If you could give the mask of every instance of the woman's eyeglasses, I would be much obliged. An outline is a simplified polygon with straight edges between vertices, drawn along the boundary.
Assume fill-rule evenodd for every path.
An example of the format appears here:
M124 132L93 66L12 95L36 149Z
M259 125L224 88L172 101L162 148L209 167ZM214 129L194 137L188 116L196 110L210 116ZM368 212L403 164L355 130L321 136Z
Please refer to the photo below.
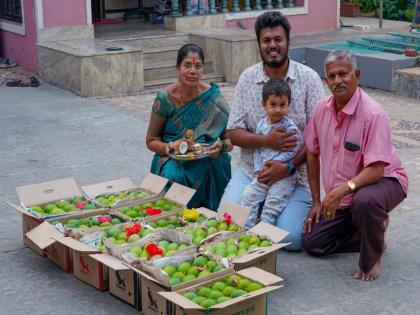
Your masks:
M199 63L191 64L193 63L185 63L182 65L185 70L190 71L194 68L197 71L201 70L203 68L203 64Z

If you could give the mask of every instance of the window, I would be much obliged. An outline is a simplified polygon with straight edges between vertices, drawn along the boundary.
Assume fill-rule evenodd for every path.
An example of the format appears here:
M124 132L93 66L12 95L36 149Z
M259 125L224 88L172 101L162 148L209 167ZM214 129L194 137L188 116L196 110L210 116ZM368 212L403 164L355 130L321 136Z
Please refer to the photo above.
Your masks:
M22 9L21 0L0 0L0 19L10 20L15 22L22 23Z

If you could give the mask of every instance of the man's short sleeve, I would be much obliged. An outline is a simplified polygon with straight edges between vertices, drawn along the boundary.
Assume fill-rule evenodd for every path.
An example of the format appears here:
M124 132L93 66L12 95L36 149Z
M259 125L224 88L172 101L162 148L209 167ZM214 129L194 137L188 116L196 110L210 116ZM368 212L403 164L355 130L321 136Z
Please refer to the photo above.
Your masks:
M319 154L319 142L317 128L316 121L319 121L315 118L318 117L317 113L317 109L314 114L309 120L304 130L303 137L304 142L307 148L310 152L315 154ZM319 105L318 103L317 106Z
M375 162L384 162L387 166L392 161L390 160L393 155L393 148L390 123L387 115L383 112L384 113L375 114L370 121L366 127L366 133L362 147L363 163L365 167Z
M245 117L245 112L244 95L246 95L245 80L243 73L240 77L235 89L232 104L228 122L227 129L247 129Z

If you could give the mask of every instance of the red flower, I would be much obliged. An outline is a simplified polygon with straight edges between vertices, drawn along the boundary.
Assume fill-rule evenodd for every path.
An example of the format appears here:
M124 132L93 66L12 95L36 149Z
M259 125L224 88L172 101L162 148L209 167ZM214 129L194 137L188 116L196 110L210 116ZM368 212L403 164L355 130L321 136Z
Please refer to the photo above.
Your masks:
M149 216L152 216L160 214L163 211L159 208L156 208L148 207L147 206L146 211Z
M163 249L159 247L154 243L151 243L147 245L145 249L149 253L150 257L152 257L156 255L163 255Z
M77 201L76 206L78 209L83 209L87 204L87 202L85 201L80 201L82 202L78 202Z
M102 216L98 218L98 220L100 223L107 222L111 222L111 218L106 216Z
M127 240L131 235L135 234L138 234L141 230L141 225L139 224L136 224L132 225L126 226L124 230L125 230L127 236Z
M228 225L230 225L232 220L231 215L229 215L229 214L225 212L223 216L224 216L224 219Z

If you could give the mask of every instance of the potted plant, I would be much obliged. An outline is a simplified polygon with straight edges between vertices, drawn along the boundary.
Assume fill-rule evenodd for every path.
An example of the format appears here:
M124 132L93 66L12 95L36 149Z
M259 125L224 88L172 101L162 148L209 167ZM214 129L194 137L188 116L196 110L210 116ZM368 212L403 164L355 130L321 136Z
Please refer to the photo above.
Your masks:
M355 17L359 15L360 7L359 1L353 0L342 0L340 3L340 16L349 17Z

